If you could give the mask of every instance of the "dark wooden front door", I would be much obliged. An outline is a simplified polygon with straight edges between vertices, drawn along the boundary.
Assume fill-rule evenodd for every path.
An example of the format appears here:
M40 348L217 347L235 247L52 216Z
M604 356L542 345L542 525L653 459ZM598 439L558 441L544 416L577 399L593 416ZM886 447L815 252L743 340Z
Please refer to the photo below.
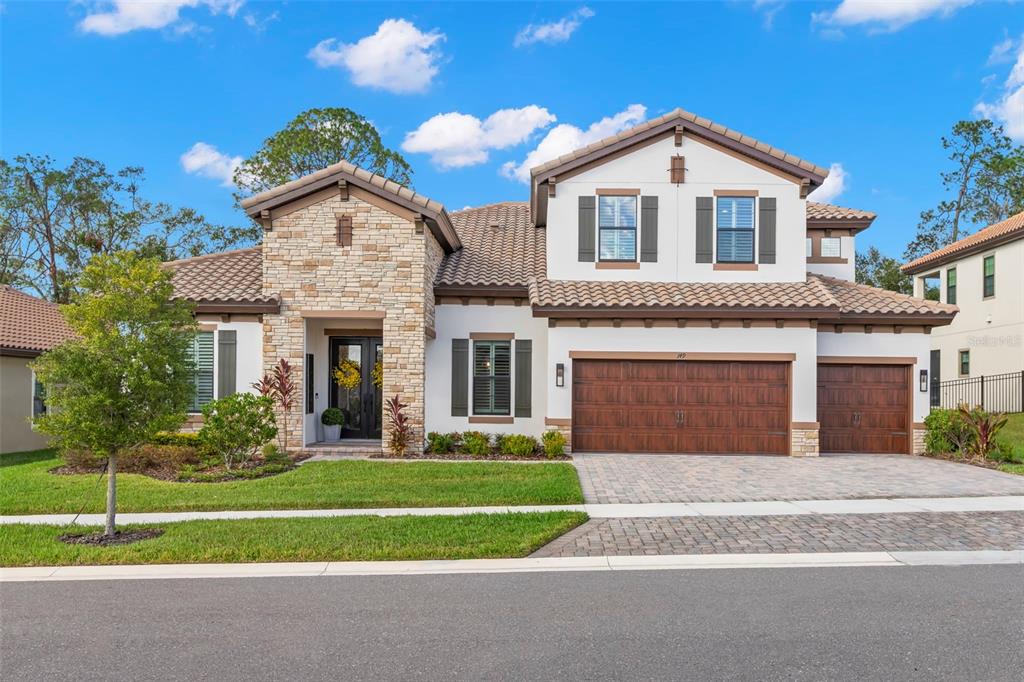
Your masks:
M382 359L382 337L330 337L330 344L330 407L340 407L345 416L345 422L341 432L342 438L381 438L382 395L374 380L374 368ZM360 372L358 384L350 388L340 385L335 378L335 371L343 361Z
M777 362L575 360L573 366L572 450L580 452L723 454L786 454L789 450L789 405L788 364Z
M818 368L817 396L820 448L822 453L907 453L909 449L910 406L909 367L899 365L820 364Z

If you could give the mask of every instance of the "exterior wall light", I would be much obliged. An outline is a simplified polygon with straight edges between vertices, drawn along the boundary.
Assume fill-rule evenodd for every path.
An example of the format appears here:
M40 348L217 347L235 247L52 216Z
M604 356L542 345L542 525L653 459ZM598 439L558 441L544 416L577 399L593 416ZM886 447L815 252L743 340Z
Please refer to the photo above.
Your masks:
M556 387L564 387L565 375L565 365L562 363L556 363Z
M921 369L919 373L919 388L920 392L927 392L929 387L928 386L928 369Z

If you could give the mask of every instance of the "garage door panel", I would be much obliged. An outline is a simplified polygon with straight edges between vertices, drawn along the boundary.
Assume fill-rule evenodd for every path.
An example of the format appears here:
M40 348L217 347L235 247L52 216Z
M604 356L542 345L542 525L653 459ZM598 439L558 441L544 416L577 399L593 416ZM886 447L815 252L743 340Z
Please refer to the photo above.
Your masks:
M620 392L620 387L615 384L608 385L596 384L574 384L573 389L573 399L575 404L585 404L589 406L598 405L618 405L623 402Z
M682 426L687 429L712 429L729 430L733 426L734 416L732 411L727 408L718 409L707 407L697 410L692 409L684 411Z
M597 407L593 406L574 411L573 424L577 424L582 427L607 428L623 428L628 426L628 412L616 407Z
M731 370L729 363L719 362L684 362L680 364L679 379L685 383L713 382L717 383L726 382L730 379L730 374Z
M573 374L575 379L618 380L622 378L622 367L625 363L616 361L612 362L601 361L599 362L575 362L573 365Z
M676 383L677 378L677 371L674 363L666 362L629 362L624 364L623 380L628 381Z
M908 452L910 420L909 408L911 397L907 365L877 365L852 363L845 365L818 365L818 401L819 443L822 452L903 453Z
M623 388L629 402L650 405L657 405L676 406L679 402L679 388L673 384L627 384Z
M762 407L786 405L788 398L788 389L784 386L777 387L773 386L769 387L748 385L736 392L734 404L741 406L757 406Z
M674 429L667 431L644 431L634 434L630 446L638 452L659 453L674 453L678 451L677 436Z
M776 452L786 449L788 445L788 433L780 434L762 434L758 435L750 434L746 435L742 434L737 435L735 441L735 449L737 453L746 454L754 454L764 452Z
M761 432L768 431L788 431L787 421L788 413L777 410L764 410L736 409L733 413L733 421L738 430Z
M674 410L634 408L629 410L621 410L620 412L626 416L627 426L631 428L643 428L676 429L677 423Z
M679 404L684 407L725 406L732 404L733 398L733 390L731 386L692 385L684 385L680 391Z

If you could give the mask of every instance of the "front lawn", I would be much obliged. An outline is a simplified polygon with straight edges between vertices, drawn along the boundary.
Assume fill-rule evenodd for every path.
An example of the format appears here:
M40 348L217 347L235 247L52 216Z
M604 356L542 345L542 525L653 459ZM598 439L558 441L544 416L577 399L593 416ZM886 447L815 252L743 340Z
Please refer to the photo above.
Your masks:
M1007 414L1007 422L1003 429L996 435L996 440L1009 449L1014 462L1018 464L1024 465L1024 413Z
M57 538L69 531L68 527L20 524L0 526L0 566L108 565L117 564L205 563L455 559L523 557L587 520L586 514L571 512L450 516L362 517L196 521L123 527L119 530L156 526L166 531L162 536L122 546L104 547L65 544ZM102 529L75 527L73 533L94 531Z
M417 462L335 461L307 463L293 470L267 478L219 483L187 483L163 481L136 474L118 474L118 511L127 512L286 509L581 504L582 494L574 466L562 463L521 464L496 462ZM104 483L97 484L98 475L55 475L48 471L62 464L52 450L0 455L0 514L76 513L84 507L85 513L103 513L105 502Z

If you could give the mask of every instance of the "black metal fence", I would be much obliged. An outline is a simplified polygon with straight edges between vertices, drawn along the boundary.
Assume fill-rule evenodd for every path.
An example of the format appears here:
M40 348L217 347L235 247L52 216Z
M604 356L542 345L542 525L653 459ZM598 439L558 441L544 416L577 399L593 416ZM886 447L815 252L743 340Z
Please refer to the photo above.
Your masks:
M1013 413L1024 412L1024 370L1016 372L937 382L933 381L931 387L931 407L955 408L960 404L966 404L970 406L981 405L985 410Z

